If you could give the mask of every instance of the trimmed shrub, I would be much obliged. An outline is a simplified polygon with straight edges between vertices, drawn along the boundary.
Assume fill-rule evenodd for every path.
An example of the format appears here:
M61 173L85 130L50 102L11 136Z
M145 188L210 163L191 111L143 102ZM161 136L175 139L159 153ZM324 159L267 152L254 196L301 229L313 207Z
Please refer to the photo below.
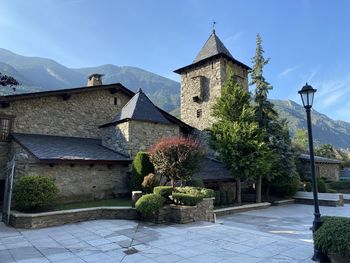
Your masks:
M215 205L219 205L221 203L220 200L220 191L215 191L215 200L214 201Z
M314 233L314 241L316 246L320 249L325 252L343 255L344 256L350 256L350 218L342 217L322 217L323 223L321 227Z
M294 195L298 190L300 186L300 180L299 176L294 176L290 178L289 178L288 182L285 183L287 184L279 185L275 185L271 186L271 191L272 193L276 193L279 196L286 197L290 197Z
M141 186L145 176L146 176L151 173L154 173L154 169L153 165L150 161L147 153L145 152L138 152L135 157L132 163L132 172L131 176L130 183L131 190L141 190L143 186Z
M59 191L52 179L45 176L31 175L27 176L24 176L18 179L15 183L13 193L13 197L17 208L21 211L32 211L41 210L48 207L53 204L56 197Z
M318 192L321 193L326 193L327 191L327 186L325 182L322 178L318 177L317 178L317 184Z
M157 194L147 194L145 195L144 195L136 202L135 207L137 211L144 215L150 215L155 213L159 211L159 209L163 207L165 202L165 200L161 195Z
M203 188L205 187L204 183L202 179L191 179L191 180L186 182L186 186L199 187Z
M151 173L146 176L145 176L143 180L142 185L143 190L149 193L153 192L153 189L156 185L157 187L158 181L157 183L156 176L152 173Z
M211 189L195 187L185 186L187 187L179 187L175 188L175 191L178 192L187 194L197 196L202 196L202 198L208 198L213 197L215 196L215 192Z
M227 200L227 192L222 190L220 190L220 205L225 205Z
M154 187L153 192L155 194L157 194L161 196L166 199L169 199L169 196L171 196L173 191L173 187L171 186L156 186L158 187Z
M338 193L338 191L334 189L329 189L328 187L327 192L328 193Z
M196 205L203 200L203 196L199 195L193 195L184 193L176 192L172 194L172 198L173 198L175 204L178 204L192 206Z
M305 182L305 191L310 192L312 191L312 186L310 182Z
M340 190L350 190L350 180L346 180L348 181L341 181L333 182L329 183L329 187L333 189Z
M201 195L202 193L203 198L210 198L215 197L215 191L211 189L205 188L201 188L200 191Z

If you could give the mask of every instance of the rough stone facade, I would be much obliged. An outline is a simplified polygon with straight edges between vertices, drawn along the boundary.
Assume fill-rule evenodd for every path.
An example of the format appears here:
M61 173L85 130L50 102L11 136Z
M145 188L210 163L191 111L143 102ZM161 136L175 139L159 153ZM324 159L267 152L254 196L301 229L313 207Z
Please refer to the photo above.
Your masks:
M34 157L19 145L13 141L12 154L16 154L16 165L14 179L16 180L22 176L31 175L40 175L47 176L53 179L59 190L58 199L61 202L70 202L110 198L120 194L125 194L128 190L127 184L129 167L121 164L107 165L72 164L44 164L38 163Z
M8 159L9 143L7 142L0 142L0 180L5 180L6 176L7 165Z
M63 100L62 95L52 96L45 96L34 98L11 101L8 108L0 108L0 114L15 116L12 128L12 132L53 135L96 138L99 138L101 130L97 128L98 126L111 121L114 116L128 101L131 98L120 92L112 94L106 89L80 93L74 93L68 100ZM116 106L114 98L117 98L117 104Z
M112 126L107 127L103 128L103 132L102 141L103 145L111 149L116 150L129 155L133 158L138 151L146 151L160 139L174 136L178 136L180 132L178 125L147 122L143 121L129 120L129 121Z
M316 164L316 172L318 176L328 179L332 181L339 181L340 167L340 165L338 164L328 164L318 163L320 164Z
M228 68L231 68L233 73L238 81L242 83L243 88L248 89L248 74L247 70L231 62L224 58L221 58L209 61L204 64L188 70L182 73L181 74L181 119L188 124L200 130L210 128L215 119L211 115L211 110L215 102L215 99L221 95L222 85L226 81L227 77Z

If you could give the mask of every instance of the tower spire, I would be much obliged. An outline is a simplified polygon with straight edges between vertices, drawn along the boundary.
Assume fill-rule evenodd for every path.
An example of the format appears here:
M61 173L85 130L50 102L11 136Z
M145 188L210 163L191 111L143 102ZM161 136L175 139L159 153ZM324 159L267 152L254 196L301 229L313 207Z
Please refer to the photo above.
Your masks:
M213 20L212 25L212 33L215 34L215 28L216 22L217 21Z

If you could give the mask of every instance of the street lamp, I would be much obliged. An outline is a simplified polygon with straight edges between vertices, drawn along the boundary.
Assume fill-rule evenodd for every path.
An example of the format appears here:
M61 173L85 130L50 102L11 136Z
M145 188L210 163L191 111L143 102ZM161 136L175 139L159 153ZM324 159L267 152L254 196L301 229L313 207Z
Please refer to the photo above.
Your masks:
M311 110L313 103L314 95L317 90L310 85L307 84L298 92L301 97L303 105L306 111L307 119L308 135L310 158L310 163L312 184L314 204L314 218L312 231L315 232L322 224L320 217L321 217L319 206L317 183L315 170L314 153L313 140L311 118ZM312 260L316 261L325 262L330 262L329 257L320 250L314 246L314 254Z

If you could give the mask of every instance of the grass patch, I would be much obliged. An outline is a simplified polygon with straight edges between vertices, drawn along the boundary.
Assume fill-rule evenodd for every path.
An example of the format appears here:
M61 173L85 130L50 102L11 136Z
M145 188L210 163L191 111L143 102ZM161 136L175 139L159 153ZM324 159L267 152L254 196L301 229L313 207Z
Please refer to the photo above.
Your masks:
M91 201L79 202L75 203L63 204L59 204L55 206L55 210L66 210L73 209L88 208L104 206L131 206L132 202L130 198L120 198L116 199L110 199Z

